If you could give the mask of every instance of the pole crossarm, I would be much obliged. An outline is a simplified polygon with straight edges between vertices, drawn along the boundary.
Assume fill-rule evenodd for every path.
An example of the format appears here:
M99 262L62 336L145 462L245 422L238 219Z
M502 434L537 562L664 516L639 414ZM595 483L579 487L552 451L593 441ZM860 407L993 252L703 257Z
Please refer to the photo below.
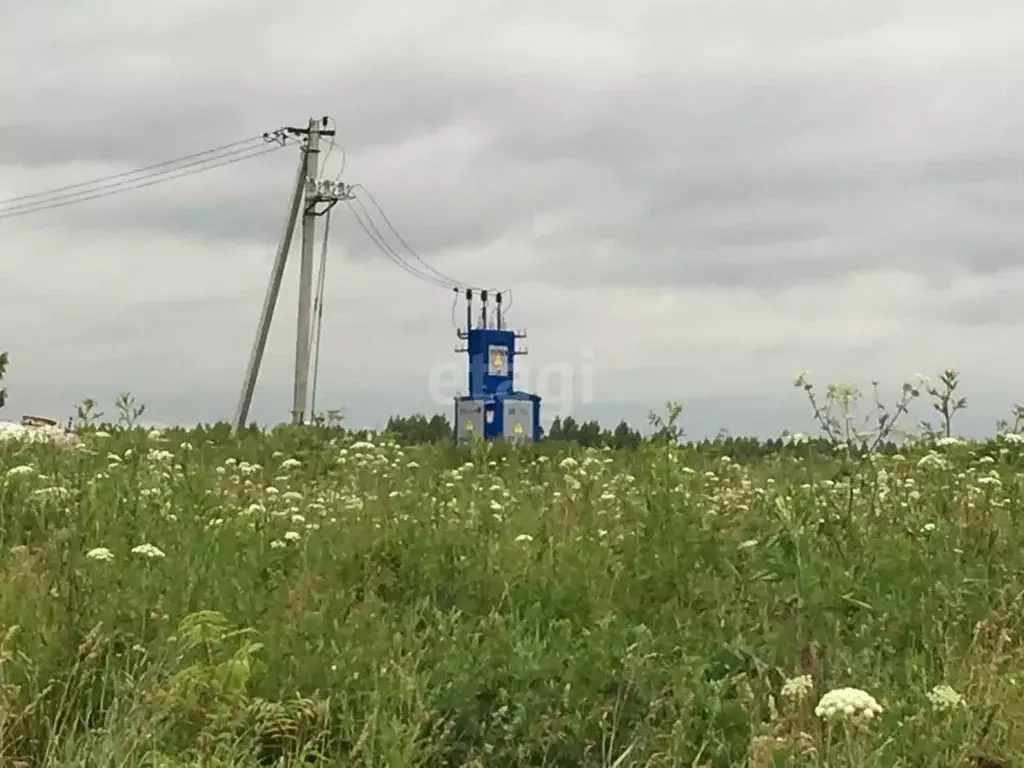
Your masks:
M354 200L353 185L337 181L322 178L317 180L311 179L306 179L305 194L306 205L305 213L317 216L322 216L339 202Z

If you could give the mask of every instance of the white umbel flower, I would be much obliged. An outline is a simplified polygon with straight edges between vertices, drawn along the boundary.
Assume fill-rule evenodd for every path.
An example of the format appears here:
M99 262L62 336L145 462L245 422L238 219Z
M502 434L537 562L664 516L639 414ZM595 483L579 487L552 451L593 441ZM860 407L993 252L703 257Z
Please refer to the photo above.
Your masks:
M165 553L154 545L147 543L146 543L133 547L131 551L134 554L140 555L150 559L157 559L165 557Z
M787 680L782 687L781 692L782 697L798 701L802 700L813 690L813 682L811 676L805 674Z
M831 690L822 696L815 710L815 714L819 717L830 721L847 720L858 722L868 722L883 710L873 696L863 690L854 688L841 688Z
M947 711L955 709L964 705L964 701L961 695L948 685L941 684L934 687L927 695L934 708L941 711Z
M114 557L113 553L107 548L103 547L97 547L89 550L86 554L87 559L101 561L111 561Z

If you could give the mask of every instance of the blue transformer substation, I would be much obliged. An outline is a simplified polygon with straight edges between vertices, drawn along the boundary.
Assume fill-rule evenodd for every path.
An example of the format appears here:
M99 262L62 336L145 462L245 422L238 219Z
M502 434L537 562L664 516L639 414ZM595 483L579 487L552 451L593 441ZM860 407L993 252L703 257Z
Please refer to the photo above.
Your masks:
M540 412L541 397L535 394L517 391L514 385L515 361L517 355L527 354L527 349L517 347L517 341L526 338L526 334L507 329L504 322L501 292L496 293L493 317L489 312L487 291L480 291L481 308L477 316L473 309L473 289L465 289L466 330L457 329L458 338L465 343L454 351L468 353L468 394L455 397L454 419L456 442L466 443L475 439L500 440L517 443L530 443L541 439Z

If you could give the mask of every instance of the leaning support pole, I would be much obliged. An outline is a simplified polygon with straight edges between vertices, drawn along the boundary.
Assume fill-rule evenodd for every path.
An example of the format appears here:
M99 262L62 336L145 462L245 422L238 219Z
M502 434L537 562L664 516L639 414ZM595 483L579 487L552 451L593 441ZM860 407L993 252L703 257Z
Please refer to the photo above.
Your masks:
M245 426L268 337L273 315L275 309L300 208L302 203L306 178L307 152L303 151L300 156L294 189L287 217L272 270L262 310L234 420L235 431L241 431Z

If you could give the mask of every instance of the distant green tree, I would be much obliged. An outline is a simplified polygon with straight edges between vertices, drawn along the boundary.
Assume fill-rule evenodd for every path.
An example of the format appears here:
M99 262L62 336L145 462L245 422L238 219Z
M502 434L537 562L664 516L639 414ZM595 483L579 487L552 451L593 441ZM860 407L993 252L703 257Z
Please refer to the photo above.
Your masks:
M600 447L607 444L607 433L602 431L600 424L595 420L587 422L583 422L580 426L575 440L581 445L585 447Z
M642 442L642 435L638 430L632 429L626 421L622 420L611 434L609 444L614 448L618 450L635 450Z
M455 439L451 424L443 415L437 414L429 418L420 414L410 416L396 416L390 417L385 428L386 432L392 435L398 442L410 445L414 444L433 443L441 441Z
M569 441L577 441L579 432L579 425L572 416L568 416L562 420L558 439Z
M652 414L649 421L654 430L645 438L642 432L623 420L613 429L604 429L597 420L578 422L570 416L556 416L545 434L544 444L552 450L560 450L559 445L573 444L585 448L607 448L619 451L635 451L646 443L688 446L691 454L707 460L720 460L723 456L739 462L755 461L775 455L804 457L810 455L831 456L834 452L832 444L826 438L812 438L797 444L790 439L776 438L765 440L753 437L731 435L722 430L716 437L686 442L680 420L682 408L678 403L668 403L666 415ZM411 445L454 441L453 429L447 418L441 415L430 417L418 414L410 416L392 416L384 430L402 444ZM887 440L876 448L885 453L895 453L899 446ZM859 456L862 449L855 447L851 450Z

